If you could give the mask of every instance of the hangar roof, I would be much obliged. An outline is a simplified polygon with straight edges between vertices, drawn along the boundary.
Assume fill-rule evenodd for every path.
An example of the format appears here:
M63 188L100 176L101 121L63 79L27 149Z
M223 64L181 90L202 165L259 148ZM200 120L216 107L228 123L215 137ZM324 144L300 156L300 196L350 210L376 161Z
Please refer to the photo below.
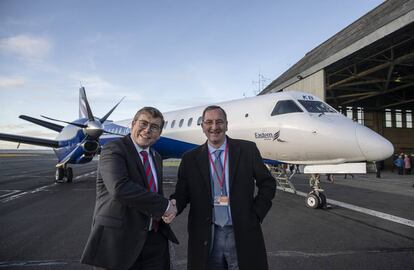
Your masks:
M326 69L326 84L328 92L327 99L338 96L339 92L333 93L341 88L341 84L344 80L344 76L353 77L344 82L349 83L353 80L363 80L365 89L367 84L367 78L363 72L371 74L385 69L385 74L380 75L389 80L385 83L387 88L393 85L389 83L392 78L388 73L396 73L396 65L403 64L409 65L405 62L414 60L413 50L414 46L413 38L414 26L414 0L390 0L383 3L309 52L298 62L267 86L260 94L264 94L271 91L278 91L304 77L308 76L321 69ZM381 67L377 67L384 63L384 59L378 61L378 57L387 58L393 63ZM413 74L414 70L404 70L407 78ZM342 105L340 100L335 98L336 105ZM357 91L362 91L357 87L350 90ZM354 70L346 74L343 70ZM377 68L371 63L376 62ZM371 64L367 64L368 59ZM376 88L381 88L376 84ZM373 106L371 103L366 105ZM350 89L348 86L348 95Z

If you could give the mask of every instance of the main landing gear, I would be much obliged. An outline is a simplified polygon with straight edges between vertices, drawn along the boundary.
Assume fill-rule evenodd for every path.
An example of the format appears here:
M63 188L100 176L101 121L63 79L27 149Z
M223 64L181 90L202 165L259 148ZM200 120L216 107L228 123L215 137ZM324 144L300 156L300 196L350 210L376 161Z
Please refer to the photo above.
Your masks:
M327 208L326 197L323 193L323 189L320 188L320 175L318 174L312 174L310 180L310 185L312 189L308 194L305 201L307 207L315 209L318 208Z
M71 183L73 180L73 171L71 167L66 167L66 165L59 167L56 168L55 181L60 183L62 182ZM66 178L66 180L62 180L65 178Z

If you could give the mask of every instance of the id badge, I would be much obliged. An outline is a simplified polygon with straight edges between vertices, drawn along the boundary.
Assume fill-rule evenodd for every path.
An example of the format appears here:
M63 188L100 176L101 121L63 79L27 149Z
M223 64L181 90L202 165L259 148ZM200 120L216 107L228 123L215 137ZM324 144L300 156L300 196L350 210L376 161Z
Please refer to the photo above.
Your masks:
M229 204L229 200L228 196L215 196L214 199L214 205L217 206L228 206Z

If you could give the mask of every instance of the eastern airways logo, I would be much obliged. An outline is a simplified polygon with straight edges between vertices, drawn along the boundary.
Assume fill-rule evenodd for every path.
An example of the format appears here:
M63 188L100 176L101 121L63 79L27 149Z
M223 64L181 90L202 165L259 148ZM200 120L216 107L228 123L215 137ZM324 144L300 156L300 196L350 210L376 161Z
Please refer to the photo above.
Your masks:
M255 132L255 138L258 139L269 140L273 141L277 140L279 142L287 142L279 138L280 136L280 130L275 133L267 132Z

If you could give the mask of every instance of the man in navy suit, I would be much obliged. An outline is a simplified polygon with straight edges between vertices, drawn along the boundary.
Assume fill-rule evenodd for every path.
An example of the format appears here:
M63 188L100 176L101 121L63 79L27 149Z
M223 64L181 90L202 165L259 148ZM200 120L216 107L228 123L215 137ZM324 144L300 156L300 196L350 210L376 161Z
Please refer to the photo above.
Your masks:
M157 109L150 107L145 107L137 112L132 122L131 133L122 138L104 145L100 157L98 169L96 192L96 201L91 232L81 259L83 263L106 269L170 270L169 250L168 240L179 243L169 226L161 219L162 215L171 219L176 213L175 205L171 204L168 199L163 197L162 178L162 158L151 147L160 137L164 123L163 115Z
M202 129L207 138L206 143L184 154L179 167L176 191L172 196L176 201L178 213L182 212L186 205L191 204L188 219L188 246L187 269L196 270L208 269L213 270L231 269L252 270L263 270L268 269L267 256L261 227L261 223L270 209L274 198L276 185L274 179L264 164L261 156L257 147L253 142L233 139L226 136L228 123L226 113L220 106L209 106L204 110L202 118ZM255 185L258 189L255 195Z

